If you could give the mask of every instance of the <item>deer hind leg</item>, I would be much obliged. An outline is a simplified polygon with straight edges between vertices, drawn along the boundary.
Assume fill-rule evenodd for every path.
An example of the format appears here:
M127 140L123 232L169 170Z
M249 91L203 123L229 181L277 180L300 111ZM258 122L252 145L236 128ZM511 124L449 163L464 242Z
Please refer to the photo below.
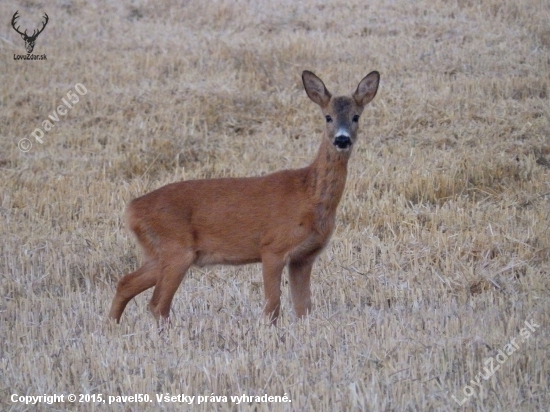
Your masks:
M158 262L155 260L148 260L137 270L122 277L118 283L116 293L113 299L109 314L110 318L115 319L118 324L124 310L129 301L139 294L155 285L157 281L159 271Z
M265 254L262 258L264 292L266 301L264 308L264 315L267 316L272 325L276 324L280 311L281 283L282 272L286 263L284 259L272 254Z
M310 277L315 258L298 258L300 259L291 260L289 264L289 277L291 293L294 307L296 315L300 318L305 317L311 310L311 300Z
M154 317L159 321L167 321L169 317L170 308L174 296L186 273L189 268L193 263L195 259L195 253L180 246L179 248L172 248L172 252L168 254L163 254L160 260L162 267L156 283L152 298L149 304L149 308Z

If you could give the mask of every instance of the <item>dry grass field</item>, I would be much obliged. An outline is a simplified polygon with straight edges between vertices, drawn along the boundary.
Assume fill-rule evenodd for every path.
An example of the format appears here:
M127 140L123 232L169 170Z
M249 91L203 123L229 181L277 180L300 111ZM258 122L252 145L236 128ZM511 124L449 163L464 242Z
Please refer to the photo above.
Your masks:
M159 1L9 0L0 2L0 197L0 410L89 410L382 411L550 411L550 4L547 0L361 1ZM307 165L316 154L325 122L302 88L301 73L306 69L316 72L333 93L349 94L370 70L381 71L381 89L360 120L360 137L350 161L348 179L331 242L314 266L312 280L314 312L302 322L294 316L284 273L282 317L275 328L261 321L263 298L260 265L193 268L177 292L172 308L173 328L160 334L146 307L152 291L145 292L129 304L119 326L106 319L118 278L140 266L139 251L123 220L124 207L133 198L168 183L185 179L258 175ZM45 11L50 21L36 41L34 53L48 55L43 61L14 60L14 55L25 54L24 42L9 24L17 9L21 28L37 29ZM21 395L65 394L64 402L23 405ZM252 397L238 404L230 396L287 396L292 402L268 403ZM156 394L195 396L192 405L157 401ZM147 394L152 402L115 402L109 406L109 397ZM55 113L68 93L74 104L64 114ZM60 118L48 132L42 124L50 115ZM33 146L25 153L17 145L22 138ZM77 402L100 394L106 402ZM43 129L42 144L31 135L36 128ZM74 403L67 402L68 394L84 395Z

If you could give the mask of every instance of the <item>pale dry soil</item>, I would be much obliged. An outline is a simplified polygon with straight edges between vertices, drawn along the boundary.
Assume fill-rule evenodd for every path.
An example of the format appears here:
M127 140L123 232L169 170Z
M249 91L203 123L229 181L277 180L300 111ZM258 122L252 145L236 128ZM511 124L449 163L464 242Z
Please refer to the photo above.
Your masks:
M549 409L550 175L550 2L543 0L369 1L156 1L10 0L0 2L0 178L2 186L0 201L0 410L183 410L181 403L157 403L155 394L202 396L209 401L186 407L192 410L377 411L540 411ZM124 206L133 198L171 182L185 179L256 175L307 165L316 154L325 122L318 108L307 99L299 77L304 69L315 71L335 94L348 94L369 71L380 70L382 80L378 95L360 119L360 137L350 162L347 186L339 209L334 237L315 265L312 278L314 311L304 322L293 315L285 279L281 322L273 328L260 321L263 302L260 266L192 268L176 295L172 310L173 328L160 334L147 310L150 290L131 301L119 326L105 319L118 278L140 266L139 252L123 221ZM10 396L55 394L150 395L152 403L23 405ZM21 28L38 28L44 11L51 19L36 41L34 54L47 54L47 61L14 61L13 54L25 54L24 41L8 24L17 9ZM78 84L87 90L38 142L32 135ZM231 402L230 395L286 395L292 403ZM483 370L491 359L503 361L491 376ZM24 154L17 144L26 137L33 147ZM228 396L228 402L211 403L210 395ZM538 325L527 338L525 321Z

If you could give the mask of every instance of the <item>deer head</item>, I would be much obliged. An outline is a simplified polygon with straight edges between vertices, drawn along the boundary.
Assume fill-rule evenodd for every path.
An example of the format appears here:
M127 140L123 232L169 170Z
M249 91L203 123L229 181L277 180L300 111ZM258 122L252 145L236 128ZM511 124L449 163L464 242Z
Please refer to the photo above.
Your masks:
M17 20L19 17L17 10L13 16L12 21L12 26L17 33L19 33L25 42L25 47L28 54L32 53L35 43L37 36L43 31L47 24L49 20L48 16L45 12L44 19L42 28L38 30L34 30L31 36L27 35L27 29L24 33L19 30L19 26L15 26Z
M380 76L377 71L373 71L361 80L356 90L351 97L346 96L334 97L326 88L322 80L313 73L307 70L302 73L303 82L306 92L312 101L316 103L321 107L326 120L326 135L331 141L335 148L339 152L349 152L351 147L355 142L357 136L358 124L360 116L364 108L376 95L378 88Z

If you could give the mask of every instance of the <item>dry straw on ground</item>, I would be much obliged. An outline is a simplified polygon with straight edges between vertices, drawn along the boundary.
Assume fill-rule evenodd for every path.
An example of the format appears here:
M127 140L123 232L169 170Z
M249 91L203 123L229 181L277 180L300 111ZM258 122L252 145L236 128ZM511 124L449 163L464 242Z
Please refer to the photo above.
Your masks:
M289 395L292 403L196 404L191 410L319 410L425 411L440 410L540 411L549 406L550 137L550 5L547 0L366 1L134 1L130 2L69 0L8 2L0 3L0 128L1 222L0 269L0 410L94 410L94 404L41 404L31 408L11 401L11 395L74 394L132 395L164 393L194 395ZM173 329L159 336L147 311L148 291L129 305L119 326L105 321L117 279L139 265L135 243L121 221L128 200L167 183L183 179L255 175L306 164L315 156L324 122L317 107L307 99L299 78L304 68L316 72L333 92L348 93L370 70L379 70L383 80L377 97L361 119L361 138L353 156L332 242L313 268L314 313L302 323L293 317L285 284L282 320L276 329L259 323L262 306L260 267L254 266L193 269L178 292L172 309ZM45 11L51 20L37 40L34 54L47 53L47 61L15 61L12 55L25 53L23 41L8 24L17 9L22 27L37 27ZM472 385L485 362L519 335L526 319L541 325L488 380ZM89 90L39 143L31 135L79 82ZM108 410L181 410L182 404L156 403L111 405ZM21 138L30 138L34 147L23 154L16 145Z

